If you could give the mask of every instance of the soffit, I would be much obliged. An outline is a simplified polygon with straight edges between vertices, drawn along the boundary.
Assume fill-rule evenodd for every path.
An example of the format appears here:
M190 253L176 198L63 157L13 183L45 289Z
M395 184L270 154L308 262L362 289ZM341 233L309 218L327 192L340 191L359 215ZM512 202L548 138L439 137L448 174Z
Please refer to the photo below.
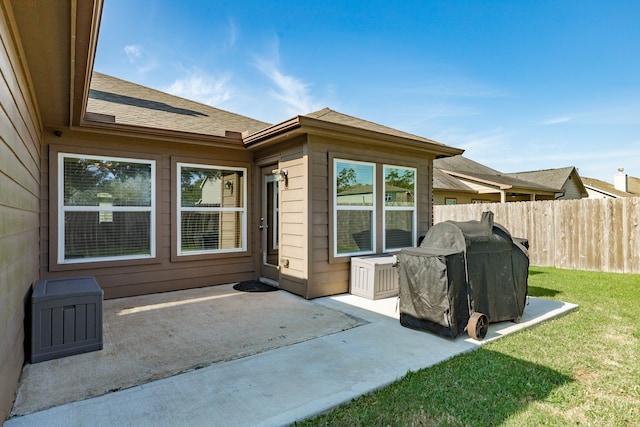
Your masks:
M82 107L82 96L86 92L88 83L88 70L92 67L102 2L101 0L64 1L56 0L12 0L10 3L18 30L22 50L28 71L32 91L37 103L43 127L66 127L72 123L72 114L79 118Z

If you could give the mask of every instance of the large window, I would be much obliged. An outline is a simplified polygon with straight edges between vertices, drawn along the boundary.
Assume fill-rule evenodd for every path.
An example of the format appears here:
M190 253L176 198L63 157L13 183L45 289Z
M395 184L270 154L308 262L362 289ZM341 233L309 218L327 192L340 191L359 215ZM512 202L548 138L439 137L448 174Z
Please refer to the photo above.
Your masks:
M146 258L155 258L155 161L112 157L90 156L62 153L58 153L59 231L58 264Z
M415 199L416 189L416 170L412 168L384 165L384 182L385 188L384 201L384 250L386 251L399 249L414 246L415 239L416 219L416 203Z
M334 216L334 236L335 256L340 256L373 253L375 249L375 164L346 160L334 159Z
M242 251L246 250L246 168L221 167L177 162L178 185L177 222L178 255L192 255Z

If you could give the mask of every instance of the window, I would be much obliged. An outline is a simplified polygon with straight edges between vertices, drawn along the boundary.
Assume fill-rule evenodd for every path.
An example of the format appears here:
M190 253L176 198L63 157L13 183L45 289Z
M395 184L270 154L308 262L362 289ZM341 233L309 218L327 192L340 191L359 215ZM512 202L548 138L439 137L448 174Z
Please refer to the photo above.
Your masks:
M375 249L375 164L346 160L334 159L334 256L340 256L373 253Z
M384 206L384 251L395 250L407 247L413 247L416 227L416 203L415 198L416 190L416 169L396 166L385 165L384 168L385 201Z
M192 255L246 251L246 168L223 167L183 163L177 163L178 185L177 198L177 237L178 255Z
M445 205L456 205L457 203L457 199L455 198L445 198Z
M58 250L58 264L147 258L155 258L155 161L59 153L58 158L59 229Z

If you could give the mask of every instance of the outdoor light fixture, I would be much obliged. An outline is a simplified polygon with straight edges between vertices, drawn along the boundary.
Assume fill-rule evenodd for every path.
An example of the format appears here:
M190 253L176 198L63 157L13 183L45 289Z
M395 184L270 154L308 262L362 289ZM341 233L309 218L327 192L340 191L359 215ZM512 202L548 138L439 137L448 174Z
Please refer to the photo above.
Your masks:
M280 169L278 172L278 173L280 177L280 181L283 182L285 187L288 187L288 170L286 169Z
M230 190L232 193L233 189L233 181L227 181L225 184L225 189Z

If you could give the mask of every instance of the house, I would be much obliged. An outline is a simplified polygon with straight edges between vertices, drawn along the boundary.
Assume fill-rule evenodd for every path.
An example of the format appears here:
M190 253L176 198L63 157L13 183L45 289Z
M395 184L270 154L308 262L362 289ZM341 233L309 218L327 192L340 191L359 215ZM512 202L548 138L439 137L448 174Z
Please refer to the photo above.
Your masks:
M523 172L508 173L505 175L521 180L541 184L560 189L556 196L556 200L568 200L586 198L588 194L583 182L576 168L572 166L567 167Z
M438 186L434 181L434 204L454 204L492 202L498 202L553 199L559 189L514 178L460 155L434 160L434 168L443 174L439 176ZM449 177L444 179L443 175Z
M102 6L102 0L71 2L0 0L0 74L0 122L0 277L0 417L9 413L24 358L24 322L31 284L40 279L87 275L97 277L106 299L262 278L307 299L347 291L351 256L395 251L410 245L431 226L433 159L460 154L462 150L328 109L271 124L182 99L92 71Z
M617 173L614 177L614 183L612 184L598 179L583 177L584 184L590 198L611 198L632 197L636 197L640 196L640 178L631 177L624 173L624 168L619 168Z
M563 185L567 184L560 179L555 179L555 175L562 174L548 174L554 175L554 179L549 182L533 180L541 177L532 172L523 173L524 177L532 180L530 181L519 177L520 174L506 174L493 169L460 155L436 159L434 163L434 204L438 205L451 204L504 202L538 200L553 200L560 197L564 194ZM574 173L569 172L565 181Z

